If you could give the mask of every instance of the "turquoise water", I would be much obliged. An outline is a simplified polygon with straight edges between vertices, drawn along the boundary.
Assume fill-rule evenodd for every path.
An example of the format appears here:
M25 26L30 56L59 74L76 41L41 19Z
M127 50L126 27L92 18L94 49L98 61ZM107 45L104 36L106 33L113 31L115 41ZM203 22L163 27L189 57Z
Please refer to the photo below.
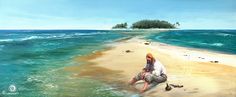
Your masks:
M187 47L196 48L202 49L215 51L223 53L232 54L236 54L236 30L175 30L166 32L162 33L159 33L153 34L145 38L154 41L156 41L174 45Z
M92 53L94 51L104 49L104 44L109 43L115 40L125 37L124 35L117 33L113 31L105 30L107 31L101 30L0 30L0 85L0 96L32 97L63 97L67 96L86 97L116 97L127 96L127 93L113 89L111 86L101 82L97 80L93 80L88 78L74 78L69 76L71 76L70 72L66 72L63 68L67 66L78 65L81 63L71 61L76 56L80 56Z
M72 73L64 70L64 68L70 66L79 65L82 63L74 62L73 57L90 54L94 51L101 50L105 48L104 44L111 43L115 40L131 36L142 35L140 36L147 35L146 39L153 41L158 41L174 45L218 51L225 53L236 54L236 30L178 30L161 33L142 34L138 34L140 31L124 31L96 30L0 30L0 93L0 97L13 97L11 96L20 97L67 97L65 96L74 97L116 97L133 96L138 97L138 94L132 94L124 90L117 89L118 87L96 80L84 77L77 78L71 77ZM130 32L129 36L118 32ZM150 32L141 31L142 32L148 33ZM134 32L138 33L132 34Z

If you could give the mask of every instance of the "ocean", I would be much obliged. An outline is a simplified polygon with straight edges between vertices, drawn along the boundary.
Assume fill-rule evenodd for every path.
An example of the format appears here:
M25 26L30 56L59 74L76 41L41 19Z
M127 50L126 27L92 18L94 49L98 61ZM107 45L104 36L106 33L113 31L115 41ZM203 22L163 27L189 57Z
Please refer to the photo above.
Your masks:
M101 50L106 48L103 44L111 43L116 40L126 37L126 36L122 34L116 33L118 31L100 30L1 30L0 33L0 96L31 97L70 97L74 96L79 97L121 97L127 94L122 92L113 90L111 86L97 80L93 80L88 78L75 78L71 77L71 73L64 70L66 66L80 65L80 63L73 61L73 58L77 56L81 56L93 53L94 51Z
M206 50L208 50L221 53L232 54L236 54L236 30L172 30L162 33L157 33L146 37L146 39L153 41L156 41L165 43L178 46L194 48Z
M122 97L133 96L138 97L138 95L125 91L117 89L111 85L98 80L91 79L86 77L71 77L72 73L64 70L64 68L70 66L77 66L83 63L73 61L75 57L87 55L106 48L106 44L112 43L117 40L132 36L136 36L137 33L128 35L120 32L127 32L132 33L132 31L96 30L0 30L0 97L4 96L9 97L68 97ZM236 30L172 30L162 33L140 34L142 36L144 35L146 40L162 42L173 45L209 50L224 53L236 54Z

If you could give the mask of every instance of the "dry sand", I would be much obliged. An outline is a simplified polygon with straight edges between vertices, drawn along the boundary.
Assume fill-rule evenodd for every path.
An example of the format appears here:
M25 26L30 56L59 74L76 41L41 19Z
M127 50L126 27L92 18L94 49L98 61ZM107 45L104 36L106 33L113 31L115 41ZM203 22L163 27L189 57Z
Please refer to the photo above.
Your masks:
M148 45L145 45L146 41L136 37L127 40L121 41L111 44L109 44L109 48L103 51L99 51L90 55L86 56L80 57L75 58L75 60L80 62L84 61L86 65L66 67L65 69L74 72L74 77L85 76L91 77L105 82L111 84L116 82L116 86L123 90L134 91L138 92L139 91L130 88L130 86L127 86L127 82L142 69L145 64L145 57L146 53L151 52L155 57L158 60L166 67L167 71L168 79L167 83L178 84L183 85L183 88L174 88L170 91L165 91L165 83L160 84L156 86L148 91L140 95L148 97L213 97L236 97L236 56L234 55L222 54L220 53L188 48L178 47L156 42L153 42ZM140 85L137 85L136 88L140 88ZM126 50L131 50L127 54ZM216 63L209 61L217 61Z

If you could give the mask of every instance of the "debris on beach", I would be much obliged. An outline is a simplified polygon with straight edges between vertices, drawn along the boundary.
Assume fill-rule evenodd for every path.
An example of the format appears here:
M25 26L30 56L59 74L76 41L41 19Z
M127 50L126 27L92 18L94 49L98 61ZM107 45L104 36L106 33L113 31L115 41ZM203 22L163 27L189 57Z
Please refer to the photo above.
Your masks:
M143 44L148 45L152 42L147 41Z
M151 43L146 42L143 44L148 45Z
M173 88L171 87L176 88L180 88L185 87L183 85L179 85L171 84L166 83L165 91L166 90L167 91L169 91Z
M127 50L124 52L128 53L133 52L131 50Z
M219 61L209 61L212 63L219 63Z
M181 85L169 84L175 88L182 88L184 86L182 85Z
M200 57L197 58L204 59L206 58Z
M170 91L172 89L167 82L166 85L165 89L166 91Z

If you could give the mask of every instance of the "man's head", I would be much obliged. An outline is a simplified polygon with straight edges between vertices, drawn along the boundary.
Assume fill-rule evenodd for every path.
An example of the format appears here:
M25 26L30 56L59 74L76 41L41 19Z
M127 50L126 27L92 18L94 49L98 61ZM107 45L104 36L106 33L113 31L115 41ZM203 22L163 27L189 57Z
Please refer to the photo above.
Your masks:
M155 61L155 59L151 53L147 53L146 55L146 59L148 64L153 64Z
M148 60L152 60L153 59L153 55L151 53L147 53L146 56L147 61Z

